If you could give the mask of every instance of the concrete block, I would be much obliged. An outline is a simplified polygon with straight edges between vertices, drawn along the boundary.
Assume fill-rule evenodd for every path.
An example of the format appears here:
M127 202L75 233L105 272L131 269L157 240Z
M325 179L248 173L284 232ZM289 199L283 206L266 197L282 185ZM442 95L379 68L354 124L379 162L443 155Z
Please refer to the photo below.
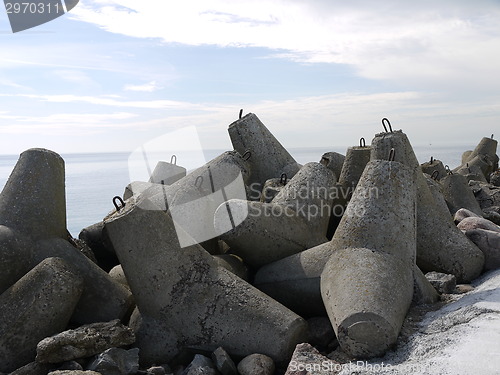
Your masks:
M276 195L282 190L285 185L287 181L285 176L282 178L275 178L267 180L264 184L262 191L261 196L259 200L260 202L269 203L273 200Z
M49 258L40 263L0 296L0 354L0 372L11 372L31 362L35 359L37 343L44 338L64 330L67 325L84 287L84 280L70 264L59 258Z
M255 114L249 113L236 121L229 125L228 130L234 149L242 155L247 154L251 169L251 175L249 180L249 184L253 190L260 192L265 181L272 178L278 178L284 173L291 179L299 170L300 166L289 153L259 119Z
M460 208L465 208L479 215L482 215L482 211L469 186L468 185L467 180L463 175L457 174L449 174L440 180L442 191L450 212L453 217Z
M0 224L8 227L35 239L56 237L67 238L65 193L65 175L63 159L57 153L44 149L29 149L21 154L0 196Z
M237 200L231 200L219 207L215 214L214 223L217 232L222 233L221 237L231 248L231 252L241 257L245 263L255 268L275 261L327 241L326 235L331 208L330 188L334 182L334 175L329 169L318 163L308 163L298 172L276 196L271 203L266 203ZM234 218L244 218L238 226L232 227L227 217L227 210L231 211Z
M421 164L421 168L422 172L429 175L434 176L436 180L439 180L448 174L441 160L434 159L431 157L430 161L425 163Z
M382 355L395 343L413 296L413 272L415 264L416 246L416 193L414 169L397 162L382 160L372 160L367 164L345 213L334 236L335 249L321 275L321 292L327 312L342 349L354 357L370 357Z
M149 189L158 185L162 185L156 183L141 181L134 181L132 182L126 186L124 192L122 196L124 201L125 200L129 199L134 196L138 197L143 193Z
M176 157L172 156L171 162L159 161L157 164L150 177L149 182L159 184L166 185L170 185L175 182L186 176L186 168L176 165Z
M149 206L150 202L141 200L140 205L130 204L106 220L105 229L115 248L141 313L142 320L137 333L137 345L140 349L141 363L168 363L182 347L196 347L212 351L221 345L231 354L242 356L259 351L268 355L278 361L284 361L288 359L297 343L304 339L306 332L306 324L304 320L244 281L218 266L211 256L198 244L181 249L173 221L169 214Z
M424 304L429 304L437 302L439 299L439 295L434 287L418 267L415 267L413 271L414 281L413 304L417 305Z
M354 147L349 147L347 150L344 163L339 177L338 178L338 183L345 187L350 187L355 188L364 170L366 165L370 160L371 150L371 146L356 146Z
M465 231L465 235L473 242L477 245L480 250L484 253L485 259L484 266L484 270L491 270L496 269L500 267L500 234L498 231L494 231L482 229L473 229Z
M131 329L121 324L119 320L115 320L110 322L101 322L82 326L72 330L68 330L49 337L45 338L38 343L36 349L37 354L36 359L38 363L59 363L82 358L87 358L103 352L109 348L118 347L129 345L135 343L135 335Z
M459 282L468 282L480 275L484 262L484 256L480 250L457 229L448 210L444 212L436 204L421 172L418 162L408 139L404 133L399 131L377 134L372 142L372 159L386 158L392 148L396 150L394 159L414 169L416 174L417 200L417 264L423 272L435 271L454 274Z
M324 154L323 153L320 163L324 165L328 168L334 172L336 179L338 179L341 173L345 159L345 155L335 152L328 152Z

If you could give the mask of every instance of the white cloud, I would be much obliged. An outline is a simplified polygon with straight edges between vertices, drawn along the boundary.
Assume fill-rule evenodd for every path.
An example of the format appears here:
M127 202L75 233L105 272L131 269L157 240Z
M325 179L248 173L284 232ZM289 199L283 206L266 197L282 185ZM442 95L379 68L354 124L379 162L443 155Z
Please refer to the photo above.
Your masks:
M124 90L127 91L151 92L153 92L162 89L162 87L155 81L151 81L147 83L140 85L136 85L128 84L124 86Z
M246 46L264 47L284 52L277 55L303 62L320 62L349 64L356 67L360 75L367 78L401 80L414 84L422 82L447 83L451 82L495 86L500 85L500 28L500 7L497 1L483 0L472 2L458 0L405 2L391 0L338 2L326 1L256 0L252 1L224 0L207 1L197 0L178 2L159 0L110 0L103 2L88 2L77 7L72 16L80 20L96 24L111 32L142 38L160 38L165 42L191 45Z

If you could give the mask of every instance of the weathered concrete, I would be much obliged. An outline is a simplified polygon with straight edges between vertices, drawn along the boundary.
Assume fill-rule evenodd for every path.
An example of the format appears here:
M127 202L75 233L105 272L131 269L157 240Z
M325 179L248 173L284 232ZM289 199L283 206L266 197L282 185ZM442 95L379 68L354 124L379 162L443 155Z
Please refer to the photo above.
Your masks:
M83 324L106 321L117 319L125 319L130 313L133 306L133 298L130 292L127 288L115 281L104 271L86 257L68 242L62 239L55 238L48 240L41 240L37 242L37 247L34 257L34 263L36 264L49 257L59 257L65 260L69 263L81 274L85 281L85 288L75 309L71 320L76 323Z
M38 343L36 350L37 353L36 360L41 363L59 363L75 359L91 357L113 347L117 347L129 345L135 342L135 335L131 329L121 324L119 320L115 320L110 322L95 323L82 326L76 329L62 332L50 337L45 338Z
M29 149L21 154L0 196L0 225L6 226L34 239L58 237L67 239L66 220L65 183L64 160L54 152L43 149Z
M189 246L200 242L210 253L218 253L217 241L212 241L212 245L204 243L217 237L222 233L217 232L212 226L214 214L219 205L230 199L247 199L247 193L244 186L248 181L250 171L248 161L244 159L235 151L228 151L211 160L201 167L190 173L185 177L169 186L161 186L157 189L152 188L141 195L143 199L147 198L162 210L169 210L172 216L179 235L188 234L180 239L181 247ZM231 213L226 211L225 217L231 217Z
M116 266L110 270L109 274L112 279L119 283L123 285L128 289L130 289L128 282L124 273L121 265Z
M422 164L420 166L423 173L430 175L435 177L436 180L439 180L447 175L447 172L442 162L442 161L435 159L431 158L431 160Z
M370 160L371 150L371 146L357 146L353 147L349 147L347 150L344 163L339 177L337 182L346 188L348 187L355 188L364 170L366 165Z
M414 169L416 174L417 200L417 264L423 272L435 271L454 274L459 282L467 282L477 277L482 271L484 260L484 256L481 251L456 228L448 211L444 212L437 206L421 172L418 162L408 139L404 133L400 131L377 134L372 142L372 159L387 158L392 148L396 150L394 159Z
M249 265L257 268L327 241L326 237L331 208L330 188L335 181L334 173L319 163L308 163L298 172L276 196L271 203L266 203L237 200L231 200L218 208L215 214L214 223L217 232L222 233L221 238L231 247L231 252L239 256ZM241 224L232 228L226 214L227 209L231 211Z
M486 176L484 174L483 170L488 170L490 167L490 163L486 162L487 158L484 156L479 155L470 161L454 169L452 173L464 175L467 181L474 180L478 181L487 182Z
M10 287L29 271L33 262L32 260L33 244L25 239L23 235L8 227L0 225L0 295Z
M239 278L219 266L199 244L181 249L172 219L169 214L146 205L152 204L144 199L139 205L129 204L123 209L106 220L105 229L116 250L142 316L136 335L142 363L167 363L183 347L196 347L213 350L222 345L231 354L242 356L259 351L281 362L288 359L295 345L305 338L306 326L304 320Z
M278 178L284 173L291 179L299 170L300 166L288 152L258 118L255 114L249 113L236 121L229 125L228 131L233 147L240 155L244 155L248 151L247 157L251 167L251 172L249 183L253 190L260 192L265 181L272 178Z
M427 175L424 175L428 187L434 199L435 203L435 205L439 207L437 209L443 212L449 212L448 204L447 203L443 194L441 184L437 181Z
M460 208L465 208L479 215L482 215L482 211L471 190L468 185L467 180L463 175L457 174L449 174L441 179L440 182L442 187L442 191L450 212L453 217Z
M64 330L67 325L84 287L84 280L71 265L59 258L50 258L43 261L25 275L15 284L0 296L0 357L0 371L10 372L33 361L36 354L36 345L44 338Z
M344 215L334 236L336 249L331 256L321 275L321 291L327 312L338 339L340 345L344 351L356 357L371 357L383 354L389 347L395 343L413 296L413 270L415 265L416 247L416 193L414 170L398 162L381 160L373 160L368 163Z
M107 272L112 268L118 264L118 260L114 251L103 236L102 232L104 223L101 221L82 229L79 234L79 239L85 242L93 252L99 266L100 267Z
M138 197L149 189L152 188L157 187L158 184L150 182L140 181L133 181L126 186L124 192L122 196L124 201L125 200L129 199L134 196Z
M265 203L270 203L274 198L283 188L287 182L285 176L282 178L275 178L267 180L264 184L261 195L259 201Z
M324 165L328 168L333 171L337 179L338 179L341 173L345 159L345 155L335 152L328 152L324 154L323 153L320 163Z
M496 153L498 142L493 137L489 138L484 136L479 143L473 151L467 157L465 163L470 161L479 155L483 155L487 156L489 160L493 163L492 166L492 170L498 169L498 163L499 159ZM487 177L491 171L488 173L484 172Z
M246 281L250 280L249 279L249 271L247 267L244 263L242 259L236 255L232 254L221 254L213 256L218 265L224 268L235 275Z
M176 158L175 162L172 156L171 162L159 161L157 164L150 177L149 182L165 185L170 185L175 182L186 176L186 168L176 165Z
M439 295L436 290L418 267L419 266L415 266L413 272L414 282L413 299L412 303L415 305L428 304L436 303L439 299Z

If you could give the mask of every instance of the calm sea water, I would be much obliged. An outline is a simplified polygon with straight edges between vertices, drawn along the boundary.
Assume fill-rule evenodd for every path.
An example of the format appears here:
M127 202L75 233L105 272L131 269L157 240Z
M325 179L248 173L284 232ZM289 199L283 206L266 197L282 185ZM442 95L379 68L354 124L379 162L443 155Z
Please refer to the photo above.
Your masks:
M68 229L73 236L77 237L81 229L100 221L113 209L112 198L117 195L122 196L126 185L130 182L128 162L129 153L97 153L95 154L70 154L62 155L65 161L66 169L66 193ZM472 149L476 146L472 145L439 147L435 146L414 146L415 153L421 163L429 160L432 156L453 168L459 165L462 152L468 149ZM345 154L346 147L317 147L313 148L292 148L288 150L300 164L320 160L323 153L333 151ZM18 155L0 155L0 190L3 188L18 158ZM205 159L209 160L220 154L224 150L209 150L204 152ZM152 166L156 165L157 160L148 160ZM180 159L177 164L183 165Z

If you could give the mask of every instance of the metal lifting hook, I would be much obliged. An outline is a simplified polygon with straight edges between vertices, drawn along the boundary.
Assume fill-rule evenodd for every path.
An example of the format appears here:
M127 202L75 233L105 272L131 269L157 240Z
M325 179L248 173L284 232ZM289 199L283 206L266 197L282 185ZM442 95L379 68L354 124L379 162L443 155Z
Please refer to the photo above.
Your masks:
M118 212L122 209L125 208L125 203L121 197L120 196L116 196L112 199L113 205L114 205L117 212ZM117 202L117 200L120 204L119 206Z
M389 120L387 118L383 118L382 120L382 124L384 128L385 132L387 132L386 122L389 127L389 129L391 133L393 132L392 127Z

